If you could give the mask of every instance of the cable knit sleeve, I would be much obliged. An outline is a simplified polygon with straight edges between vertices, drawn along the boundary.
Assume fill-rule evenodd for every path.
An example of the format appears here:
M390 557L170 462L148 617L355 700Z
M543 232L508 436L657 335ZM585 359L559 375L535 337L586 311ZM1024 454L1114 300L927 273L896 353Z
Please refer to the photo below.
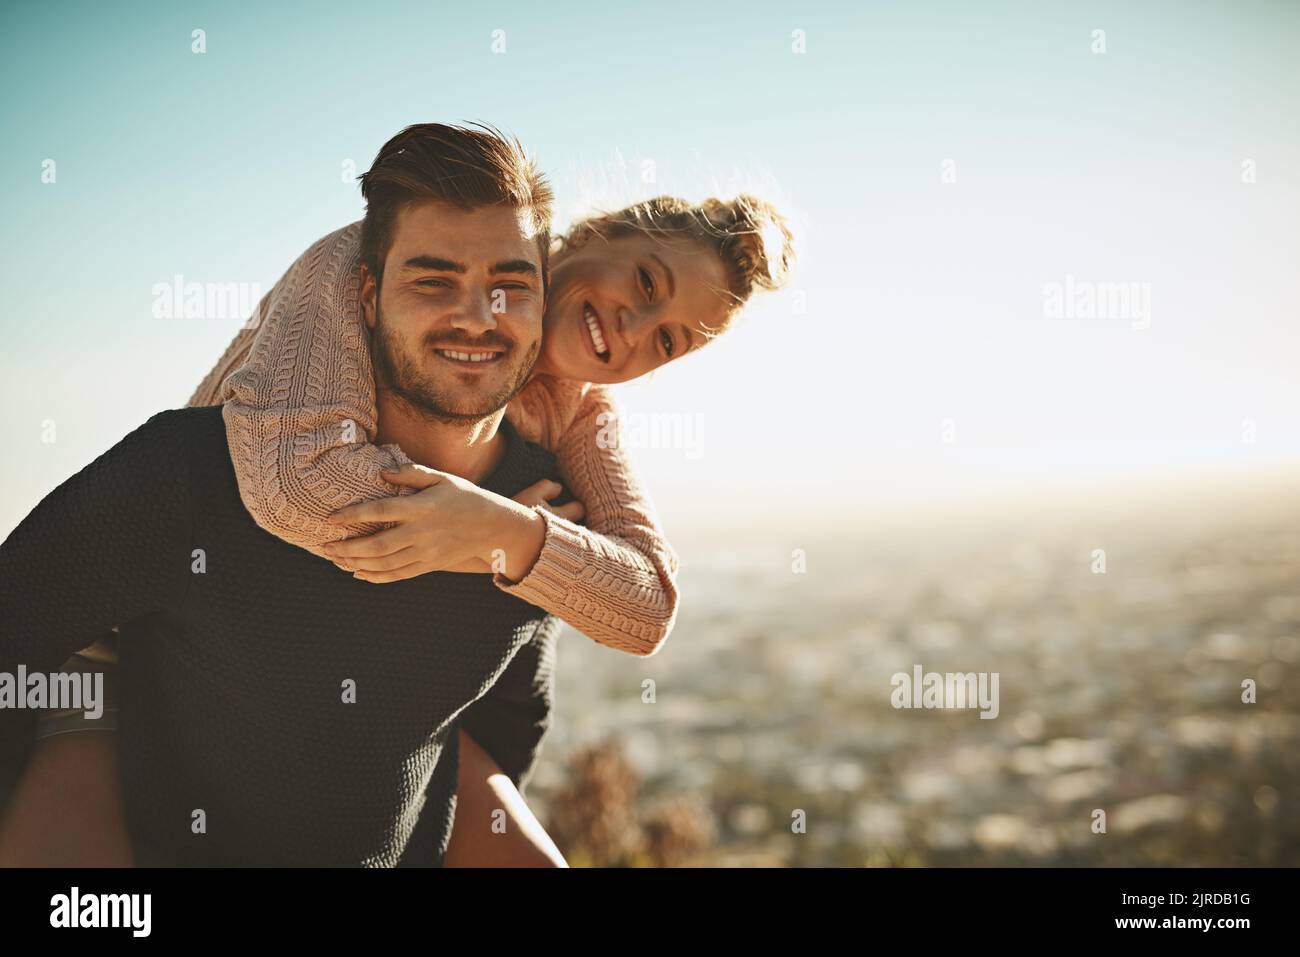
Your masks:
M563 481L586 508L585 528L539 508L548 525L541 553L530 571L515 584L500 574L493 575L498 587L560 617L597 642L640 656L652 656L668 637L675 621L680 596L676 582L680 562L661 532L651 502L637 482L627 455L618 441L618 410L611 393L604 387L581 384L577 411L553 444ZM554 388L551 394L563 394L567 382Z
M262 301L253 328L243 330L191 400L191 404L222 403L230 450L243 502L258 525L276 536L319 555L324 543L383 528L375 524L336 526L325 521L332 512L356 502L414 492L385 483L379 473L410 462L398 446L371 444L378 423L371 356L360 316L360 223L355 223L316 242L293 265Z

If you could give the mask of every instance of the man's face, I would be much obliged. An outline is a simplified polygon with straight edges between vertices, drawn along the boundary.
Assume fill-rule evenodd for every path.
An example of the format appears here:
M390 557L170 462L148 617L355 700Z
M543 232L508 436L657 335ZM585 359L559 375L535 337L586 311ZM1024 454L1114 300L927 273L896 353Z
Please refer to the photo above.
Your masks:
M381 283L365 269L363 273L362 303L365 320L371 330L377 386L398 396L418 410L445 421L474 421L501 409L524 386L540 353L543 307L540 251L525 214L510 207L493 206L468 211L433 200L403 207L397 215Z

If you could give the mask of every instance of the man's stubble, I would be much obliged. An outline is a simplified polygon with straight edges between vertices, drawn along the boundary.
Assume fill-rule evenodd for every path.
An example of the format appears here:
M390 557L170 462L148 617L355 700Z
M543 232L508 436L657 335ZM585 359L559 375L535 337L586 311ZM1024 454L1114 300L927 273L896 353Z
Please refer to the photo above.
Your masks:
M376 289L375 324L370 339L377 388L387 390L418 414L445 423L461 423L481 419L502 409L527 383L540 355L541 339L536 339L514 375L495 393L486 397L473 408L462 407L464 396L455 387L454 383L443 385L424 372L420 361L404 351L400 342L383 321L380 290ZM517 347L508 342L491 338L478 340L474 343L439 340L427 336L422 345L431 351L435 348L435 341L444 348L459 345L501 346L508 349L507 355L499 361L508 362Z

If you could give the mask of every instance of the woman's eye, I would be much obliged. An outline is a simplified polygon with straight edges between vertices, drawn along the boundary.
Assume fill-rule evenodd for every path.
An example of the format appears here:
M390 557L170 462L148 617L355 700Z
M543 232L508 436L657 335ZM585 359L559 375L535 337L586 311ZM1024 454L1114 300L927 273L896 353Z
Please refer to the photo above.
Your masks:
M674 346L673 339L666 329L661 329L660 332L661 340L664 344L666 353L670 358L673 354Z
M645 293L648 300L652 300L654 292L654 281L652 275L643 267L638 270L642 288Z

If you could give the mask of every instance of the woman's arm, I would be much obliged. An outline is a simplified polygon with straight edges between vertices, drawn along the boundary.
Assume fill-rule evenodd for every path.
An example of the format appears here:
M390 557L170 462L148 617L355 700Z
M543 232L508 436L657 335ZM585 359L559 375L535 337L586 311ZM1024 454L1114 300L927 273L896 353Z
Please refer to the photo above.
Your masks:
M674 626L680 597L676 580L680 562L662 533L650 499L638 483L629 460L618 439L618 409L609 390L602 386L579 385L577 410L554 445L558 465L569 490L585 506L585 527L545 511L546 537L536 562L519 581L497 573L493 579L503 590L551 612L600 643L641 656L652 656L662 645ZM574 384L549 382L552 405L563 406Z

